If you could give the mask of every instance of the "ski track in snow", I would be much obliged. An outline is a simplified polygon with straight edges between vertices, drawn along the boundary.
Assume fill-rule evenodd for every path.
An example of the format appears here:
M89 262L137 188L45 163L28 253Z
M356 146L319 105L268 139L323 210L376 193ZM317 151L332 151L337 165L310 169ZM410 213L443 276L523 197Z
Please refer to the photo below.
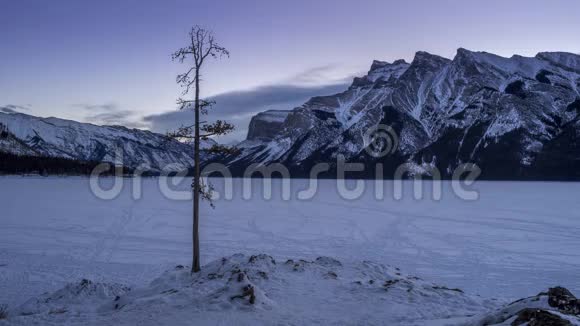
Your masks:
M397 201L392 198L393 181L385 181L385 200L374 200L373 182L368 182L366 194L359 200L347 201L338 197L335 181L321 181L317 195L309 201L282 201L279 192L279 181L275 180L273 200L261 200L261 188L255 188L256 198L245 202L240 195L241 180L236 179L233 201L216 201L216 210L203 206L201 224L202 261L206 262L239 252L247 254L266 253L280 259L313 259L321 255L335 257L347 262L370 260L399 267L404 271L447 286L461 288L472 294L512 299L533 295L551 286L561 285L580 293L580 280L577 272L580 268L580 202L576 199L580 183L562 183L478 182L474 188L480 191L480 200L468 202L455 198L446 182L441 201L413 199L411 183L406 183L404 200ZM122 195L111 202L95 198L90 192L88 179L79 177L56 178L26 177L0 177L2 209L0 216L0 303L17 304L44 292L59 289L67 283L85 278L141 286L176 264L190 264L191 202L166 200L157 189L158 179L145 179L143 183L143 199L131 200L131 179L126 179ZM307 180L292 180L293 193L306 188Z

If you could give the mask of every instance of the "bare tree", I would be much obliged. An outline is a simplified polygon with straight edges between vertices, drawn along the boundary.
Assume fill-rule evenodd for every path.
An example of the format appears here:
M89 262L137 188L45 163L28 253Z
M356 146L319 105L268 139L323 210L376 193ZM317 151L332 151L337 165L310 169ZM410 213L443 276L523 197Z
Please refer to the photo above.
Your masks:
M210 123L200 120L200 114L207 114L214 102L201 99L200 95L201 69L208 58L219 58L225 56L229 57L229 52L217 43L211 31L195 25L189 33L188 46L181 48L172 54L172 59L182 63L187 62L189 66L188 70L176 77L176 82L183 87L182 96L188 95L192 89L195 93L193 100L181 98L177 100L180 110L193 109L194 113L194 124L180 127L177 131L170 133L169 136L180 140L193 140L194 148L194 176L192 185L193 191L193 228L192 232L193 252L192 273L200 272L199 215L199 208L200 198L209 200L212 206L211 200L213 187L208 183L203 183L200 173L200 140L207 140L211 137L226 134L234 130L234 126L224 121L220 120ZM234 149L219 145L215 145L207 150L212 153L231 153Z

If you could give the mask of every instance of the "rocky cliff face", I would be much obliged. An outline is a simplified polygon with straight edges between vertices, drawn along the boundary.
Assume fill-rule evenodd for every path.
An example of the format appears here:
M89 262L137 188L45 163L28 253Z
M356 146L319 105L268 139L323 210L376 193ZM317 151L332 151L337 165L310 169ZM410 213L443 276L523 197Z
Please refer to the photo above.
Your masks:
M249 129L247 137L248 140L270 140L274 138L288 115L292 111L284 110L270 110L259 113L252 118L250 122Z
M193 150L191 146L173 140L169 141L162 135L136 129L130 129L120 126L101 126L54 118L41 118L18 113L0 113L0 151L20 155L59 157L84 161L99 161L117 163L130 168L136 168L140 167L152 171L158 171L167 168L171 170L178 170L193 166Z
M449 177L458 165L469 162L478 164L482 170L482 177L493 179L580 179L580 145L578 141L580 104L580 56L568 53L550 52L539 53L534 57L514 56L507 58L488 53L459 49L452 60L419 51L410 64L401 59L392 63L374 61L366 77L355 78L349 89L336 95L313 98L300 107L293 109L279 125L261 132L259 123L250 125L248 140L240 144L242 151L240 155L230 158L228 162L233 169L242 169L250 163L283 163L295 174L302 174L315 163L336 161L337 155L342 154L349 162L384 163L387 178L399 164L406 163L416 166L416 171L427 171L426 167L436 167L444 177ZM379 125L388 127L396 137L396 152L377 158L366 154L371 138L364 135ZM253 136L262 132L268 135L263 138Z

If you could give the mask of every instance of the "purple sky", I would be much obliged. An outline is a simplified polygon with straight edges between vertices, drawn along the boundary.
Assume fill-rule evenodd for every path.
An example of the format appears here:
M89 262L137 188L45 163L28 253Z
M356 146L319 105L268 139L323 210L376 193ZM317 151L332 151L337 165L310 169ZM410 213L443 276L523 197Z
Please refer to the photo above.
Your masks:
M580 53L580 1L576 0L400 1L195 1L137 1L20 0L0 2L0 106L9 106L39 116L54 116L98 123L117 123L146 127L153 123L158 131L169 126L158 121L159 114L173 110L180 90L174 83L175 75L184 68L170 61L170 53L185 44L187 30L196 23L212 29L221 43L231 51L231 58L209 63L202 91L206 96L216 95L230 106L224 110L239 126L240 131L235 137L243 137L249 116L258 111L270 108L291 108L313 95L331 93L345 87L345 79L365 72L374 58L389 61L400 58L410 61L416 51L422 50L452 58L459 47L510 56L514 53L531 56L540 51L562 51Z

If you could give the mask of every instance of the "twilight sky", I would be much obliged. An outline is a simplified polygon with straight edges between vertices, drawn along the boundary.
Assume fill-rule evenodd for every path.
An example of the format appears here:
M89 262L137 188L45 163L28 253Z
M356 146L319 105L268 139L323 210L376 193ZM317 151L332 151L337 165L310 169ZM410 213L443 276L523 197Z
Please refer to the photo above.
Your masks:
M0 1L0 111L15 111L42 116L52 116L102 124L122 124L163 132L184 120L183 114L172 113L180 91L174 76L186 67L170 61L170 53L185 44L187 32L192 25L199 24L213 30L219 42L230 50L232 58L209 62L201 94L217 99L214 117L226 117L238 125L238 132L223 141L245 138L249 118L257 112L272 108L294 108L312 96L336 93L345 88L353 76L364 74L374 59L389 61L401 58L411 61L415 52L421 50L451 58L459 47L510 56L514 53L531 56L540 51L562 51L580 53L580 0L491 0L483 1L461 0L390 1L384 0L335 1L326 0L262 1L178 0L160 1L98 0L89 1L67 0Z

